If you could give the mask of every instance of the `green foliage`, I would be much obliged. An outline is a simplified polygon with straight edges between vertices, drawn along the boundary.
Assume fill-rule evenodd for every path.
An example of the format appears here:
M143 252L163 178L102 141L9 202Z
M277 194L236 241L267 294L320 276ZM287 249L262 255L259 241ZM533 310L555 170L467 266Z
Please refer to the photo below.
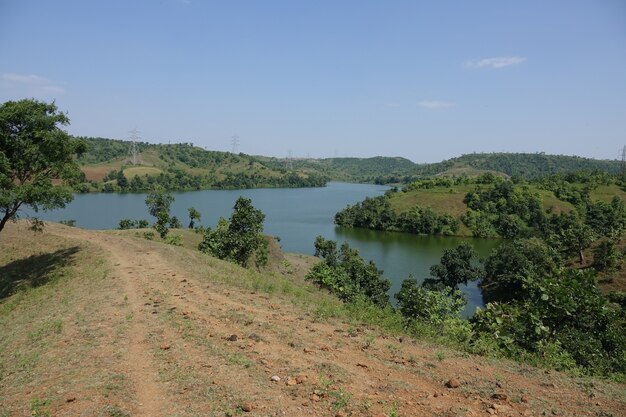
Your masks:
M505 238L515 238L520 236L524 233L526 228L537 228L544 224L545 219L539 194L533 191L527 186L515 186L512 181L499 179L491 187L478 186L464 197L464 202L471 211L463 217L464 223L472 230L474 235L478 237L488 237L494 229L501 236Z
M480 284L484 302L507 302L525 297L526 281L540 281L546 275L550 276L558 271L559 257L557 252L540 239L533 238L531 239L522 239L503 243L493 250L484 263L484 275Z
M157 220L154 226L155 230L160 234L161 238L165 239L169 231L168 223L170 222L170 207L175 198L168 192L160 186L156 186L153 191L149 193L145 201L150 214L157 219Z
M147 220L143 219L139 220L125 219L121 219L119 223L118 229L122 230L131 229L141 228L145 228L149 227L149 223Z
M67 115L59 111L54 103L49 104L32 99L25 99L18 101L7 101L0 106L0 232L4 227L7 221L16 218L18 211L22 205L29 205L34 211L61 208L73 198L70 185L80 177L80 170L73 157L86 151L84 142L70 138L60 127L70 124ZM64 186L53 186L52 179L60 179Z
M618 311L612 308L596 287L594 278L588 271L576 270L566 270L552 276L547 276L540 280L529 279L524 282L523 296L505 304L493 303L487 304L486 309L478 312L472 320L478 338L494 337L499 351L514 357L524 351L540 356L549 353L555 363L568 364L573 362L590 373L604 375L626 372L626 329Z
M119 222L119 224L118 229L123 230L125 230L135 228L135 223L133 220L129 219L121 219Z
M561 252L563 256L568 257L578 255L581 266L585 263L584 250L591 246L597 235L590 226L584 223L580 215L575 210L568 213L561 213L550 217L544 230L544 234L546 241Z
M601 242L594 250L594 254L592 266L597 272L614 272L620 268L624 258L624 254L620 252L619 248L614 240L606 239Z
M175 216L171 216L169 222L171 228L178 229L182 228L182 225L179 219Z
M336 214L334 222L339 226L348 227L356 227L377 230L402 231L410 233L448 235L458 232L459 227L459 221L449 214L437 215L432 209L415 206L410 210L397 215L390 205L389 195L379 196L380 197L367 198L363 201L347 207Z
M165 241L168 244L175 246L183 246L183 242L182 235L173 233L171 233L166 236Z
M384 307L389 304L389 298L387 292L391 285L389 280L382 278L382 273L372 261L366 263L359 255L357 250L351 248L345 242L337 252L336 242L327 240L318 235L315 242L315 255L323 258L323 262L319 262L310 269L305 278L328 290L346 302L355 302L360 296L377 306Z
M540 178L549 175L554 175L558 173L562 175L583 170L594 171L601 171L615 174L619 172L620 166L618 161L597 160L575 156L553 155L547 155L543 153L475 153L465 155L438 163L419 165L409 174L416 177L422 178L444 173L452 168L471 168L475 170L489 170L503 173L509 176L527 179Z
M60 220L59 223L70 227L75 227L76 225L76 220L72 219L67 219L69 220Z
M393 296L399 301L397 306L404 318L409 322L416 320L420 320L442 328L446 320L451 319L459 319L460 315L466 304L462 294L459 290L453 290L449 287L439 290L431 290L418 285L414 278L410 277L402 282L401 290Z
M135 175L129 178L124 175L124 166L107 174L103 185L93 183L76 185L75 190L80 191L128 192L150 191L156 184L168 190L233 189L271 187L310 187L325 186L328 180L327 176L312 170L297 172L289 172L272 170L257 158L242 154L236 155L226 152L208 151L188 143L161 145L142 143L137 143L138 151L151 157L158 156L159 160L158 167L162 172L156 175ZM84 165L106 162L117 163L127 156L130 142L98 138L84 138L88 145L88 151L79 161Z
M201 214L198 210L193 207L189 207L191 208L188 208L188 213L190 221L188 228L190 229L194 229L195 223L196 221L200 221L201 215Z
M263 256L264 247L267 243L262 234L265 215L259 210L253 207L250 199L239 197L234 206L230 220L220 218L215 230L208 227L205 231L203 240L199 246L199 250L217 257L221 259L225 259L246 266L250 258L255 252L260 251L257 261L257 265L267 261L267 256Z
M474 281L478 279L482 271L480 267L472 265L472 261L477 258L477 254L469 243L465 242L453 249L445 249L439 264L431 266L430 271L433 276L436 277L436 281L445 287L449 287L456 290L459 284L466 284L470 281Z

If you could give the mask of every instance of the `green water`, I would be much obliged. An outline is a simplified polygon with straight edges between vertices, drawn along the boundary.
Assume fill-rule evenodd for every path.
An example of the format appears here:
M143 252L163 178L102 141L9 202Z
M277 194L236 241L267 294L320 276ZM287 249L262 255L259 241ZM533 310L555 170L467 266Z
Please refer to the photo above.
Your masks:
M265 233L278 237L284 251L313 254L313 243L317 234L341 242L346 241L353 247L357 248L365 259L372 259L393 283L391 295L398 291L402 280L411 274L420 281L429 276L429 267L439 261L444 249L453 248L463 240L470 241L481 256L485 256L498 242L491 240L417 236L409 234L338 228L333 223L333 215L348 204L353 204L369 196L376 196L384 193L387 187L374 185L341 183L330 183L327 187L298 189L211 190L174 193L175 201L172 206L172 214L177 216L184 225L188 223L187 208L194 207L202 213L202 225L215 226L220 216L229 217L236 199L240 196L251 198L254 206L266 213ZM76 194L74 201L64 209L38 214L41 218L54 221L74 219L79 227L94 229L115 229L122 218L155 220L148 215L145 203L146 194ZM473 312L476 306L481 304L481 298L475 283L463 289L469 301L467 313Z

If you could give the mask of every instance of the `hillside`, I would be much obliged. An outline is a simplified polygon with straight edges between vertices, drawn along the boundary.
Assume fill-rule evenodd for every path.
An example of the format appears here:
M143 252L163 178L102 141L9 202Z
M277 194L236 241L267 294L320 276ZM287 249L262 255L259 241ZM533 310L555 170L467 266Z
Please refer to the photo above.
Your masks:
M334 180L342 181L363 182L374 182L379 178L395 178L399 181L416 166L413 162L405 158L397 157L383 157L379 156L370 158L347 158L301 159L287 159L263 157L257 157L267 165L276 169L287 166L291 166L295 169L320 172Z
M413 180L440 176L457 177L463 176L474 177L487 173L492 173L498 176L517 176L528 179L559 173L569 173L583 170L616 173L620 168L619 161L604 161L572 156L516 153L492 153L470 154L431 164L416 164L403 157L341 158L277 158L206 150L189 143L169 144L150 144L142 141L136 144L138 155L134 165L130 154L131 142L127 141L82 137L88 143L88 152L79 158L86 182L79 191L120 191L118 184L122 184L122 191L137 191L149 189L152 183L148 183L146 175L168 188L177 190L219 188L294 187L319 186L325 184L327 180L378 183L407 183ZM119 171L123 171L126 180L118 179ZM124 187L125 180L131 183Z
M130 152L131 142L99 138L80 138L86 141L88 151L78 159L85 177L83 184L78 187L78 191L131 191L135 192L149 190L156 183L173 190L222 189L259 188L264 187L305 187L324 186L329 178L312 171L288 170L283 167L271 168L267 166L258 159L247 155L205 150L188 143L170 144L160 144L136 143L137 153L134 162Z
M35 237L22 222L8 225L0 239L0 416L195 416L199 415L332 416L472 416L492 414L513 416L552 415L602 416L621 415L626 406L626 387L603 380L571 377L505 361L473 356L388 333L378 327L360 324L337 300L302 282L299 272L308 259L289 254L273 272L256 273L187 249L134 237L133 231L94 232L49 223L44 233Z
M476 176L488 172L504 174L508 176L516 176L529 179L560 173L568 173L583 170L608 172L614 174L620 171L620 161L598 160L576 156L554 155L547 155L543 153L477 153L473 154L467 154L438 163L418 165L410 174L419 178L426 178L434 176L457 176L461 175Z

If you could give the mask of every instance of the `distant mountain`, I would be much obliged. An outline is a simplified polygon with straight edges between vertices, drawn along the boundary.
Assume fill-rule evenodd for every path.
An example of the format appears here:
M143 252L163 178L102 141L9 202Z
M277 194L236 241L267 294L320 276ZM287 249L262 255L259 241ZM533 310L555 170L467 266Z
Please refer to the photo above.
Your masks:
M543 153L477 153L475 154L468 154L437 163L419 165L409 174L419 178L426 178L434 176L449 176L465 174L469 176L478 175L487 171L505 174L509 176L517 176L529 179L559 173L573 172L583 170L596 171L605 171L611 173L619 173L620 161L599 160L575 156L553 155L547 155Z

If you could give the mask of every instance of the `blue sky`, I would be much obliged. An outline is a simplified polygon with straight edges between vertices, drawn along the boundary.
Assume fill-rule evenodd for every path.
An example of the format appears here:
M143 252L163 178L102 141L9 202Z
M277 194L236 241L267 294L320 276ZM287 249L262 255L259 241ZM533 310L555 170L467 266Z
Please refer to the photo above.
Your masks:
M214 150L231 150L231 136L238 134L240 152L277 156L404 156L416 162L434 162L471 152L540 152L614 159L626 141L626 0L480 1L320 1L240 1L160 0L88 1L0 0L0 101L32 97L55 102L71 118L70 134L127 139L135 126L145 141L156 142L189 142Z

